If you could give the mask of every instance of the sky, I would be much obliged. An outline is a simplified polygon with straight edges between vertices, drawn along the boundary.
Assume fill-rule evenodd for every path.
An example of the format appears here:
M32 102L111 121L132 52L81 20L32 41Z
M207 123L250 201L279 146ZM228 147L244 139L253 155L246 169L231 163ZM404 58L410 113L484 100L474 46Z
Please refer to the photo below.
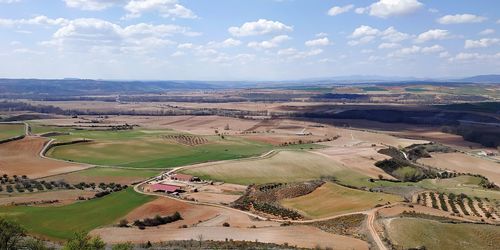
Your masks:
M261 0L0 0L0 78L74 78L148 80L287 80L356 75L367 75L441 78L500 73L500 0Z

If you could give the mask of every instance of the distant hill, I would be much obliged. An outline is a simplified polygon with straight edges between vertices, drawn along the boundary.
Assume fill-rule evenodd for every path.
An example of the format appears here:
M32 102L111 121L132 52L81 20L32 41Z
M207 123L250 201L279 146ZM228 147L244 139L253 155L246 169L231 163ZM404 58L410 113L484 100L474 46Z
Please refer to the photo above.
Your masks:
M500 75L491 74L489 75L479 75L465 78L459 79L457 80L460 81L466 82L485 83L500 83Z
M52 80L36 79L0 79L0 93L5 94L41 95L87 95L110 94L121 94L125 93L129 94L140 93L157 93L172 90L195 89L211 89L217 87L207 83L192 81L118 81L100 80L78 79L56 79Z

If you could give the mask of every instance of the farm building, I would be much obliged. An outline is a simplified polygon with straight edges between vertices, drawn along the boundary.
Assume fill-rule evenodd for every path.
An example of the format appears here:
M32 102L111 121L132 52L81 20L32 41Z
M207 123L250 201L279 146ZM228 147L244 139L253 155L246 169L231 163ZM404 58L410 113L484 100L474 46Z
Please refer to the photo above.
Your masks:
M156 183L156 184L151 185L145 189L147 190L145 191L154 192L161 192L170 193L181 192L182 190L180 186L173 185L167 184Z
M312 135L312 133L307 131L306 131L305 127L302 131L296 133L296 135L302 136L311 135Z
M201 180L197 177L191 175L181 174L175 174L171 176L171 179L174 180L190 182L193 181L199 181Z

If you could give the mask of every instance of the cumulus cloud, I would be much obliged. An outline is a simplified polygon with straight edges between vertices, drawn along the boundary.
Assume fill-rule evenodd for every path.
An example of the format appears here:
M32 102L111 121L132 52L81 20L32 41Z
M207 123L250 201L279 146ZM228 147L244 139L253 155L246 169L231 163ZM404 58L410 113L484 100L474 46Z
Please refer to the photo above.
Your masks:
M485 29L480 32L478 33L481 35L490 35L495 33L495 30L493 29Z
M175 25L156 25L140 23L123 27L119 25L105 20L93 18L80 18L69 21L60 27L52 36L51 40L43 42L42 45L53 46L61 50L64 49L80 51L121 52L145 53L176 43L166 38L178 34L189 36L192 32L188 28Z
M10 27L24 25L38 25L57 26L64 25L68 23L69 21L68 19L60 18L53 19L45 16L38 16L28 19L0 19L0 26L6 27Z
M491 59L496 60L500 58L500 53L494 54L487 54L471 53L467 53L462 52L448 59L451 62L464 62L481 61Z
M372 4L365 9L361 10L360 8L359 12L363 13L367 10L370 15L382 18L385 18L393 16L404 15L412 13L420 9L424 5L417 0L380 0Z
M377 47L380 49L392 49L400 47L401 45L397 43L382 43Z
M442 17L437 20L440 24L453 24L472 23L480 23L486 20L488 18L471 14L457 14L455 15L446 15Z
M341 6L335 6L330 9L329 8L328 15L332 16L341 15L339 14L345 13L349 11L354 8L354 5L350 4L351 5Z
M229 38L221 42L209 42L207 45L207 47L218 48L222 48L235 47L241 45L242 43L241 41L233 38Z
M126 3L127 0L64 0L64 1L68 7L82 9L82 10L97 11L106 9L113 6L117 4L122 4Z
M392 26L388 28L381 33L382 37L383 40L387 40L393 42L399 42L407 39L411 37L409 36L411 35L397 31L394 27L392 27Z
M367 43L373 41L376 37L380 37L380 39L394 43L402 41L410 38L410 35L402 32L400 32L393 27L392 26L382 31L376 28L369 26L365 25L361 25L353 31L349 37L350 38L355 39L348 42L348 45L354 46Z
M286 35L278 35L280 36L276 36L269 40L260 42L255 42L255 41L248 43L248 47L256 49L269 49L278 47L280 44L288 40L290 40L290 37Z
M484 48L492 46L500 43L500 39L494 38L482 38L484 39L474 40L466 40L465 43L464 47L467 49L478 48Z
M418 36L415 40L415 42L420 43L422 43L433 40L441 40L450 38L451 35L449 31L448 30L436 29L431 29L433 30L429 30L418 35Z
M445 50L441 45L432 45L434 46L425 47L424 46L421 50L422 53L436 53L441 52Z
M305 42L305 45L309 47L320 46L327 46L331 44L331 43L328 38L329 37L325 37L321 38L312 40L309 40Z
M302 59L319 55L324 52L322 51L324 50L318 48L309 50L307 51L299 51L294 48L288 48L286 49L278 50L277 55L283 57L287 60L289 61L298 59Z
M263 19L258 20L253 22L245 22L242 26L238 27L230 27L228 30L231 35L239 37L250 36L269 34L272 33L286 32L293 31L293 27L284 24L278 21L275 21Z
M193 11L180 4L178 0L132 0L126 4L124 8L128 13L126 17L131 18L140 17L143 13L155 11L159 12L161 16L171 18L179 18L192 19L197 18Z

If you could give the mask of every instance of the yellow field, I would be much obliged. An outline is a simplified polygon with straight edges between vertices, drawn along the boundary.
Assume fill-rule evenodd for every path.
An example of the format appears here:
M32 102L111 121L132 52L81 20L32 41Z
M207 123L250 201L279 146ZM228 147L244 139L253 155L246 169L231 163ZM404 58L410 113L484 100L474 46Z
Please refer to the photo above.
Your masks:
M328 158L323 156L304 151L280 151L271 157L262 159L241 160L205 166L200 168L196 168L185 170L184 172L198 176L205 179L209 179L245 185L254 183L258 184L274 182L289 182L304 181L313 179L317 179L324 176L331 176L337 173L345 172L345 168L333 162Z
M400 197L393 195L381 193L375 193L348 188L329 182L318 188L310 194L291 199L284 200L280 203L286 207L298 210L306 216L312 218L321 218L346 213L367 210L378 204L384 204L388 202L392 203L402 199Z

